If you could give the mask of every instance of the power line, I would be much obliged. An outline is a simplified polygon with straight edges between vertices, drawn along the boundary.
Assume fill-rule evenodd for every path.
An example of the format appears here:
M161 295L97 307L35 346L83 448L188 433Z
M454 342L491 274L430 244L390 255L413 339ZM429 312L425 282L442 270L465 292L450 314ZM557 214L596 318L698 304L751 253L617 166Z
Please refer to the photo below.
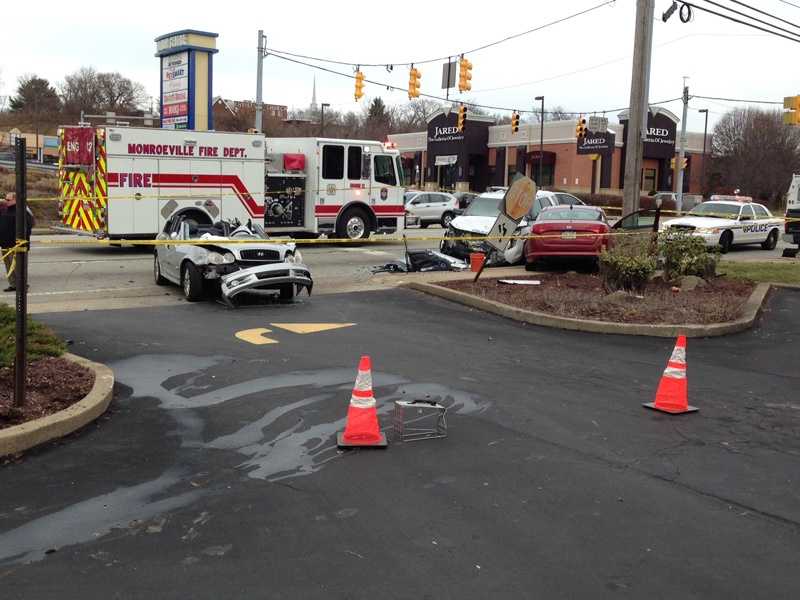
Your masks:
M758 8L745 3L738 0L729 0L733 3L750 9L751 10L792 26L796 28L800 29L800 25L797 24L762 10Z
M480 108L490 110L514 112L528 114L539 114L543 111L533 110L522 110L514 108L481 104L470 101L459 101L439 96L424 93L420 93L420 97L423 97L444 102L460 103L468 107ZM301 61L295 58L287 56L283 56L273 51L271 56L293 63L349 79L355 79L355 75L350 73L344 73L330 68ZM626 105L625 107L610 109L582 111L561 111L565 114L574 115L581 115L597 113L611 113L629 109ZM391 91L397 91L406 92L406 88L364 78L364 82L385 88ZM681 99L681 97L671 99L654 103L649 103L653 106L671 103Z
M693 9L699 10L728 20L751 28L756 29L769 34L784 38L793 42L800 43L800 39L779 33L773 30L766 29L757 25L740 20L725 14L721 13L715 11L684 0L680 0L684 6L688 6Z
M760 104L779 105L783 105L783 102L779 101L754 100L744 99L739 99L719 97L702 96L694 94L693 93L692 98L721 101L743 103Z
M734 9L714 1L715 0L701 0L707 3L740 16L744 17L786 33L793 36L797 36L798 33L779 26L764 20L758 18L741 11ZM748 7L750 6L734 0L730 0ZM773 18L778 18L768 13L764 13ZM798 28L798 26L787 21L791 25L796 28Z
M777 0L780 2L787 5L800 9L800 5L795 4L786 0Z
M608 0L586 9L519 33L510 35L498 40L467 50L441 57L407 62L381 63L370 63L352 62L316 57L270 48L265 49L270 53L278 53L286 56L337 65L359 67L384 67L389 68L395 66L409 66L449 60L455 56L474 53L547 28L570 20L589 13L609 5L615 4L616 0Z

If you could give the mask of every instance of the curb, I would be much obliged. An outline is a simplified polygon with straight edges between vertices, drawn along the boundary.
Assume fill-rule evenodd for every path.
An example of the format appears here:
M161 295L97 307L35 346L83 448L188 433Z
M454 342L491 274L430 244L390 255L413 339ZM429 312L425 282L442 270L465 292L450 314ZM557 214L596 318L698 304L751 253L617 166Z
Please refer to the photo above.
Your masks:
M83 427L96 419L106 411L110 403L115 379L110 367L65 352L64 358L88 368L95 373L95 381L93 387L83 399L56 413L31 421L0 430L0 457L21 452L57 438L65 436Z
M507 318L535 325L584 332L673 338L682 334L688 337L715 337L740 332L752 327L762 307L763 303L770 288L770 284L758 283L743 307L744 316L736 320L723 323L704 325L661 325L620 323L555 316L540 312L525 310L494 301L485 299L430 283L409 282L402 286Z

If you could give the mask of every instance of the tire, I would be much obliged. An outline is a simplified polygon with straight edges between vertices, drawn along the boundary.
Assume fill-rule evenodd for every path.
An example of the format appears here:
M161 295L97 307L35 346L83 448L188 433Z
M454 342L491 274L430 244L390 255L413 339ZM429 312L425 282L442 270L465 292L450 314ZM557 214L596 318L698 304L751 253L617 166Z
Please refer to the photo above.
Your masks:
M529 261L525 258L525 270L528 271L536 271L538 267L537 261Z
M345 212L337 226L337 237L354 241L362 240L369 237L369 220L364 210L357 208L352 208Z
M730 230L726 230L721 234L719 244L721 253L724 254L729 252L733 244L733 234Z
M188 301L193 302L202 299L204 292L203 280L199 270L193 263L187 262L182 270L181 285L185 296Z
M154 254L154 266L153 268L155 284L159 286L163 286L168 284L168 280L163 277L161 273L159 261L157 251Z
M770 232L767 238L761 245L762 249L769 251L773 250L776 248L778 241L778 231L774 229L770 231Z
M448 228L450 223L454 217L453 213L448 211L443 214L441 218L441 225L444 229Z
M279 287L279 297L281 301L290 301L294 299L295 293L295 288L294 284L284 284Z

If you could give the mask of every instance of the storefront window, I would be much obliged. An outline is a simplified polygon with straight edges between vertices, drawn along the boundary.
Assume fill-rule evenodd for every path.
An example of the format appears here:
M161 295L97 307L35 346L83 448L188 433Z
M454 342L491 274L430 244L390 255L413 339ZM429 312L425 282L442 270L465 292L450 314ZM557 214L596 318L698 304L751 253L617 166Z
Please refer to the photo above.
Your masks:
M642 187L642 191L652 192L656 192L657 183L656 185L657 177L657 170L653 168L643 168Z

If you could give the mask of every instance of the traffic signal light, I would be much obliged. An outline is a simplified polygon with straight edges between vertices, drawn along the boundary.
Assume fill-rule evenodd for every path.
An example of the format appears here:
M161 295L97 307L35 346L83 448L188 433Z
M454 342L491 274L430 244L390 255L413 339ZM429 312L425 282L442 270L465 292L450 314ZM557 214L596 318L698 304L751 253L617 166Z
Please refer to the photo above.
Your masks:
M684 170L687 168L688 164L688 158L684 157L681 164L681 169ZM670 164L670 168L671 170L675 170L676 166L676 158L672 157Z
M408 95L409 99L418 98L420 94L420 85L421 74L419 70L412 66L410 70L409 75Z
M586 118L580 117L576 124L576 136L579 140L585 137L587 133L586 124Z
M457 123L457 129L462 132L464 131L466 122L467 112L467 108L463 104L458 108Z
M795 96L793 97L784 97L784 108L788 111L783 113L783 123L789 125L800 125L800 96Z
M355 74L355 101L357 101L364 96L364 74L358 69Z
M472 64L469 60L462 56L459 61L459 81L458 86L459 92L463 92L471 90L472 68Z
M518 113L514 112L511 117L511 131L513 135L519 131L519 125L520 117Z

